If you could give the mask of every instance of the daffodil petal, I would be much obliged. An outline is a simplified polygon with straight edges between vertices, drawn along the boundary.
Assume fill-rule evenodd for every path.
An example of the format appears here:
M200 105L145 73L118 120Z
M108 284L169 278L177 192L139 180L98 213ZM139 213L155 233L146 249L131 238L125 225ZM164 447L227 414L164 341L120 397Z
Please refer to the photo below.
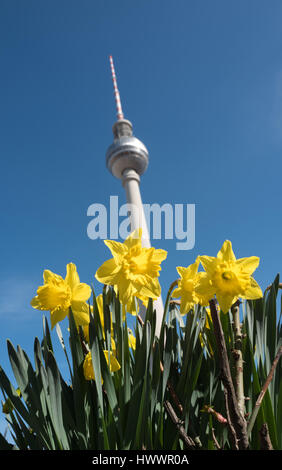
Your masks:
M232 243L228 240L227 240L223 243L222 247L218 253L217 256L218 259L224 261L231 262L236 261L236 258L232 249Z
M35 296L31 301L30 303L32 307L37 309L40 310L44 310L46 309L42 308L40 301L39 302L38 296Z
M50 312L51 325L51 329L53 329L56 324L57 323L63 320L68 314L68 309L63 309L59 307L55 309Z
M59 282L63 281L63 280L62 276L56 274L49 270L44 270L43 274L44 284L45 284L56 281Z
M158 264L165 260L167 257L167 251L166 251L162 249L155 249L153 248L151 261L155 262L153 263L158 263Z
M181 315L186 315L189 311L193 309L194 305L194 302L185 298L185 296L184 295L181 299L180 307L180 311Z
M176 287L178 288L174 289L171 295L172 298L179 298L181 295L182 291L181 287Z
M217 258L204 255L203 256L199 256L199 259L203 267L207 273L212 274L214 270L214 268L216 261L216 259Z
M86 302L77 300L72 300L71 305L72 310L75 321L77 325L85 326L89 324L90 318L89 306Z
M105 245L109 248L114 258L118 258L116 259L118 260L124 256L126 252L125 246L122 243L110 240L104 240Z
M257 268L259 266L260 258L255 256L251 256L251 257L242 258L237 260L236 263L236 265L240 267L243 271L249 275L251 275Z
M176 267L176 269L180 277L183 277L185 274L187 268L181 266L177 266L179 267Z
M243 295L240 297L251 300L257 299L263 297L263 294L261 289L257 282L256 282L254 278L250 277L250 285L245 291Z
M106 350L104 350L104 354L107 362L109 366L111 372L115 372L121 368L120 364L119 363L111 351L110 354L110 361L109 358L109 352Z
M134 247L141 247L142 229L140 228L138 228L129 235L124 242L124 244L128 249L128 250L133 248Z
M91 287L85 283L78 283L74 288L72 292L72 300L77 301L84 301L88 300L91 295Z
M145 276L146 278L146 282L141 288L140 293L139 291L140 296L148 297L153 299L157 299L160 296L161 292L161 288L159 282L157 278L150 278L149 276Z
M80 283L79 274L78 276L76 265L73 263L68 263L66 269L67 272L65 280L71 289L73 291L76 286Z
M86 380L95 380L94 370L92 362L92 359L91 352L88 352L86 356L85 357L83 364L83 369L84 375Z
M104 284L110 285L114 285L118 283L116 281L117 279L117 275L120 269L120 268L117 264L114 258L111 258L103 263L98 269L95 276L98 281Z
M118 288L119 295L120 301L126 306L129 302L130 304L131 299L137 292L132 283L131 282L124 279L119 283Z
M197 274L197 276L195 284L195 293L198 298L198 302L203 306L207 306L209 304L209 300L213 298L215 293L209 277L206 273L201 272Z
M225 295L223 296L219 294L217 294L217 300L221 310L224 312L222 313L227 313L231 307L235 302L238 298L238 297L229 296Z

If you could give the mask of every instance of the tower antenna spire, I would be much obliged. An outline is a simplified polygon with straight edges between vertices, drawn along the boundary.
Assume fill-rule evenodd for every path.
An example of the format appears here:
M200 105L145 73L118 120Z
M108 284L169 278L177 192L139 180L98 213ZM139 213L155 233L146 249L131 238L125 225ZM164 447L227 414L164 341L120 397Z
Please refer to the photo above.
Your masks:
M122 120L124 119L124 115L122 109L122 108L119 91L117 86L117 82L114 65L112 56L110 55L109 57L112 75L113 84L114 88L115 99L116 103L117 117L118 120Z

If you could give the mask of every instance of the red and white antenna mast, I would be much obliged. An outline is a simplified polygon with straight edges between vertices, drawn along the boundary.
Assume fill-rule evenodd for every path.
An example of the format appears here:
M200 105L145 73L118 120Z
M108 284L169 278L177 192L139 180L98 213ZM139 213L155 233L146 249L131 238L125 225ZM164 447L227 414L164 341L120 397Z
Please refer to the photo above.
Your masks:
M116 105L117 113L117 118L118 120L122 120L124 119L124 115L122 109L119 91L117 86L117 82L116 77L114 65L112 56L109 56L113 82Z

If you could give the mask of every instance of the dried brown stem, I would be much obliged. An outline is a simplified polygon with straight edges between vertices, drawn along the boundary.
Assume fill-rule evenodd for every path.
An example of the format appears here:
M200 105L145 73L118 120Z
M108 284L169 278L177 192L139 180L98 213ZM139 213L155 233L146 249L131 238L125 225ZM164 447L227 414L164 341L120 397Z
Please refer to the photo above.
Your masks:
M273 450L273 447L270 439L268 427L267 423L264 423L261 428L259 432L260 440L260 446L261 450Z
M239 450L238 443L238 441L236 433L231 420L230 417L229 409L228 398L227 390L225 389L224 388L224 392L225 404L226 412L228 427L229 435L232 449L235 450Z
M179 436L188 449L193 450L195 450L195 444L191 437L188 436L186 432L182 422L178 417L175 412L170 402L165 400L164 405L172 421L175 425L178 430L179 434Z
M210 302L210 308L218 350L221 373L221 379L227 394L228 408L230 416L230 422L233 426L235 431L238 444L240 450L245 450L249 448L248 440L246 422L242 416L239 409L231 375L224 335L218 312L213 298Z
M215 446L218 449L216 450L221 450L221 447L217 440L217 439L214 432L214 428L211 429L211 430L213 442L214 442Z

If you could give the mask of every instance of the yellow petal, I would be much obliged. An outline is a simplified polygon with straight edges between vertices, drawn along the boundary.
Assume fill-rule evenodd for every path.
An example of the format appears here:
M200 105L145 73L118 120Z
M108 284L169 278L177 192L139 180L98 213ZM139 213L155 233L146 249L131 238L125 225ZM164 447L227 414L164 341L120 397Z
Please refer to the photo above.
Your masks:
M119 262L125 254L127 250L126 249L123 243L118 242L110 240L104 240L105 245L109 248L114 258L116 258L116 261Z
M139 293L141 297L148 297L153 299L157 299L160 295L161 293L161 289L160 284L157 278L150 278L149 276L145 276L146 280L144 284L145 285L142 285L141 289L137 294L138 297Z
M203 267L207 273L211 274L213 273L216 262L216 259L217 258L204 255L203 256L199 256L200 261Z
M124 244L128 249L129 250L133 248L133 247L137 247L141 248L142 229L140 228L138 228L130 234L124 242Z
M197 274L200 262L199 256L196 261L192 264L187 267L186 272L186 276L190 276L188 277L194 278L196 275Z
M228 240L226 240L223 244L221 250L218 252L217 257L218 259L222 261L231 262L236 261L236 258L233 252L232 247L232 243Z
M68 263L66 268L67 272L65 280L71 289L72 290L80 283L79 274L78 276L76 265L73 263Z
M261 289L257 282L256 282L254 278L250 277L250 285L245 291L243 295L240 297L251 300L257 299L263 297L263 294Z
M94 370L92 362L91 352L88 352L88 353L85 357L83 365L83 369L84 375L86 380L95 380Z
M62 276L56 274L49 270L44 270L43 274L44 284L46 284L52 282L59 282L63 281L63 280Z
M99 294L96 298L97 305L100 318L100 320L102 328L104 328L104 320L103 303L103 295L101 294Z
M162 249L154 249L153 247L152 256L151 260L155 263L159 263L158 264L165 260L167 257L167 251L166 251Z
M188 299L183 296L181 299L180 307L180 311L181 315L185 315L186 314L191 310L192 310L194 306L194 302Z
M227 313L233 304L238 298L239 297L227 296L228 295L222 296L217 294L217 300L220 307L223 312L223 313Z
M195 284L195 293L198 298L198 302L203 306L205 306L209 305L209 301L213 298L215 293L209 277L206 273L200 272L197 276Z
M128 334L128 339L129 347L133 349L134 351L136 348L136 339L133 334L132 334L129 329Z
M171 295L172 298L179 298L181 295L182 291L181 287L176 287L178 288L174 289Z
M53 329L57 322L58 323L60 321L64 320L64 319L68 314L69 309L63 309L59 307L55 309L50 312L51 324L51 329Z
M114 285L117 284L116 279L119 272L120 268L116 263L115 259L113 258L104 262L98 269L95 275L96 279L100 282L104 284L110 285Z
M111 372L115 372L121 368L120 364L119 363L112 352L110 352L110 365L109 362L109 352L106 350L104 350L104 354L107 362L110 367L109 367Z
M72 300L71 302L71 306L74 318L77 326L81 325L82 326L86 326L88 325L90 320L89 305L85 302L84 301Z
M251 275L257 268L259 264L260 260L260 258L258 257L252 256L250 257L242 258L237 260L236 262L236 266L239 266L241 270L242 270L249 275Z
M40 310L47 310L45 309L41 306L40 300L39 302L38 296L35 296L31 301L30 303L32 307L37 309Z
M129 304L133 296L136 295L137 292L133 284L129 281L125 279L122 279L118 286L119 297L122 304L126 305Z
M187 268L181 266L177 266L179 267L176 267L176 269L178 273L181 278L184 277Z
M91 287L85 283L78 283L74 288L72 292L72 300L77 301L84 301L88 300L91 295Z

